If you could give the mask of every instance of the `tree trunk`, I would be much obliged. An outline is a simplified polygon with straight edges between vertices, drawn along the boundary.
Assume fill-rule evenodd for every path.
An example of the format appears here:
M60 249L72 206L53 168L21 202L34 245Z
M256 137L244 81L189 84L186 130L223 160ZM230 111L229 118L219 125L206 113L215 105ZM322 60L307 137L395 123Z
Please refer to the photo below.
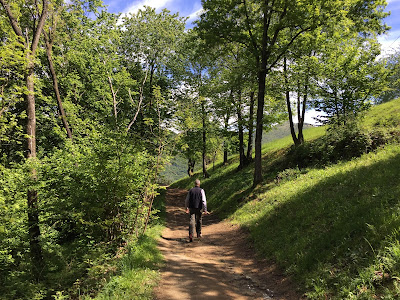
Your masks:
M161 159L164 147L162 142L160 139L159 143L157 159L157 161L155 169L153 181L156 182L159 172L159 168L161 163ZM152 190L151 192L149 205L147 214L144 226L143 233L144 234L145 234L150 217L155 195L154 191Z
M190 158L188 160L188 167L187 172L189 177L192 177L194 174L195 160Z
M112 80L111 76L109 74L108 76L108 80L110 88L111 94L112 92L113 104L113 110L114 118L117 125L117 119L118 115L117 110L117 105L116 94L113 87Z
M226 142L224 141L224 150L223 159L223 163L224 165L228 164L228 153L227 146L225 144Z
M298 146L299 145L299 141L297 137L295 132L293 118L291 105L290 100L290 95L288 79L287 70L287 61L285 56L284 58L284 70L285 88L285 92L287 108L289 121L291 135L294 142L295 146Z
M301 120L299 117L298 132L298 139L300 144L303 144L304 142L303 130L305 117L305 112L307 103L308 91L308 77L306 77L306 83L304 88L304 92L302 105L301 112Z
M238 168L238 170L244 169L243 168L245 164L244 144L243 124L242 112L241 101L241 92L239 89L238 93L237 110L238 125L239 145L239 154L240 162Z
M263 36L262 40L261 61L260 68L258 72L258 89L257 112L256 127L255 150L255 159L254 170L253 187L262 182L263 179L262 174L262 154L261 150L262 146L263 121L265 94L265 83L267 72L267 68L266 70L268 56L267 53L268 31L268 25L267 14L268 13L264 12L263 23Z
M30 252L32 269L32 273L35 279L38 281L42 278L42 275L44 267L43 251L39 240L40 240L41 233L39 225L38 199L36 190L28 190L27 194L28 212L28 230L29 236Z
M206 168L206 114L204 102L203 100L201 104L202 114L202 138L203 142L202 149L202 159L203 177L208 179L209 175Z
M229 118L230 114L231 113L227 112L224 122L224 129L225 133L224 144L224 159L223 163L225 166L228 162L228 142L227 144L228 134Z
M28 33L25 37L17 20L13 14L9 6L4 0L0 0L1 4L5 10L15 34L25 41L22 45L27 51L27 67L25 77L27 91L25 96L27 108L27 160L36 158L36 125L34 85L34 59L40 36L47 16L48 0L43 0L43 5L42 12L37 23L35 21L34 35L31 44L28 38ZM32 270L32 274L36 280L40 280L44 264L42 250L41 246L39 242L40 236L38 205L37 191L28 189L27 196L28 226ZM37 180L36 174L36 170L32 168L31 175L33 180Z
M253 139L254 119L254 104L255 100L254 95L255 94L253 90L250 94L250 109L249 113L248 132L248 142L246 160L246 165L250 163L252 160L252 153Z
M30 251L33 277L37 280L40 280L44 265L42 248L39 241L41 234L39 224L39 219L38 202L37 191L32 189L28 189L27 196L28 227ZM35 108L34 85L34 64L30 56L28 64L28 73L26 77L27 94L25 96L27 104L27 114L28 118L27 125L27 159L32 159L36 158L36 123ZM31 173L32 178L35 182L37 179L36 170L32 168Z
M68 138L72 140L73 139L72 134L72 132L69 127L66 116L61 99L60 93L59 90L57 77L53 63L52 58L52 52L53 42L48 40L49 39L45 33L44 35L46 47L47 60L48 60L50 71L52 77L53 85L54 90L58 106L58 108L62 121L64 127L66 131Z

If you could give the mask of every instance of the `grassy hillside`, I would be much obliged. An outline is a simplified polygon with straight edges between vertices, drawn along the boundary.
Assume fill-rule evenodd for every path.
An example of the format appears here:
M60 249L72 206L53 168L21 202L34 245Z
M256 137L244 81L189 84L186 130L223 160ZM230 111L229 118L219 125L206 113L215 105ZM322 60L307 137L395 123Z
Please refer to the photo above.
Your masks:
M187 176L187 159L182 156L184 155L176 155L166 167L164 171L161 173L162 179L160 180L168 184L169 184L178 180L183 177ZM290 131L289 122L284 123L276 126L269 131L263 134L262 143L263 145L282 138L290 136ZM199 160L195 166L195 172L202 169L201 161ZM305 129L310 128L314 128L314 125L305 124L304 127Z
M371 299L376 298L395 299L400 296L400 150L399 144L391 144L357 158L321 167L310 167L300 170L294 166L287 154L292 140L288 137L263 145L263 160L264 184L252 189L253 165L240 172L236 171L237 161L233 160L230 165L217 168L202 184L206 191L210 208L234 222L249 229L254 243L262 255L275 261L297 280L300 290L312 299ZM363 121L363 126L370 130L398 133L400 121L400 98L391 102L372 108ZM324 134L324 128L312 128L305 131L306 140L316 139ZM184 179L174 184L181 187L190 188L193 179Z
M262 144L269 143L276 140L286 137L286 136L290 135L290 128L289 121L287 121L274 127L269 131L263 133L262 142ZM303 129L306 129L315 127L315 126L308 124L304 124ZM295 129L296 133L298 132L297 128L297 124L295 124ZM255 135L254 133L254 137L255 139Z

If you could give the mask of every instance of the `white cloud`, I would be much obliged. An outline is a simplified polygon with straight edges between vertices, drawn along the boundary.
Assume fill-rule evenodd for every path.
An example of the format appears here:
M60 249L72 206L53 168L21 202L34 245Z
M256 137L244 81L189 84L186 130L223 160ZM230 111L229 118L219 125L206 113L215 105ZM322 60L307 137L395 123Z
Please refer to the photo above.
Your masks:
M322 124L314 119L315 118L320 118L324 119L324 116L327 115L323 112L318 112L314 109L310 109L312 110L307 110L305 114L305 118L304 123L313 125L315 126L322 125ZM294 115L293 117L293 121L294 123L298 123L298 120L297 115Z
M388 33L379 37L378 40L379 42L382 46L382 55L385 56L391 53L400 49L400 28L399 30L391 31Z
M188 18L187 22L189 23L194 21L199 18L200 15L204 12L203 8L201 8L193 12L189 15L188 14Z
M125 14L130 13L137 13L139 9L143 8L143 6L148 6L158 9L166 8L170 1L171 2L174 0L142 0L140 1L135 3L128 7L124 12Z

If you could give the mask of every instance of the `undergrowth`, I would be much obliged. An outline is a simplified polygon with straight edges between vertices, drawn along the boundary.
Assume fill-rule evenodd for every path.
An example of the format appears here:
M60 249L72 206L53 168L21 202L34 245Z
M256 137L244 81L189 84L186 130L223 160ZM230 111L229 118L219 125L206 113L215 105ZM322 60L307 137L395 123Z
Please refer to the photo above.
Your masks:
M157 283L160 275L158 271L163 262L163 258L157 247L157 240L162 230L162 226L158 225L150 228L145 235L140 236L138 240L130 243L123 249L116 264L118 269L115 275L111 277L94 299L101 300L119 300L142 299L152 299L152 290ZM87 296L82 299L93 299Z
M85 300L93 299L102 300L126 300L137 299L148 300L153 299L153 289L158 283L160 276L159 270L164 263L164 260L157 246L157 242L165 225L165 190L160 190L158 195L154 201L153 210L157 213L158 217L153 217L151 222L145 233L137 236L133 234L126 244L120 247L116 255L108 255L99 249L98 257L97 261L92 261L87 271L87 275L84 282L78 281L74 284L75 298ZM70 295L60 291L54 297L55 300L70 299Z

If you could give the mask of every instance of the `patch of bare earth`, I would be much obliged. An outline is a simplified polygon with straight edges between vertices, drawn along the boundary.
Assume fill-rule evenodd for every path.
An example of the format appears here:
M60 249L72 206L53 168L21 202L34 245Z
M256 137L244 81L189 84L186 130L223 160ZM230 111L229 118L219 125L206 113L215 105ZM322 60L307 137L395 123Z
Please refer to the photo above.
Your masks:
M167 209L167 227L164 231L159 244L160 249L166 260L166 266L161 270L162 278L160 284L155 290L154 297L159 300L170 299L286 299L302 299L289 279L281 275L275 265L263 260L256 259L255 252L248 240L247 234L237 226L233 225L226 221L219 221L217 217L211 214L203 216L202 239L195 238L192 243L188 243L188 228L189 218L184 209L184 201L187 191L179 189L168 189L166 197Z

